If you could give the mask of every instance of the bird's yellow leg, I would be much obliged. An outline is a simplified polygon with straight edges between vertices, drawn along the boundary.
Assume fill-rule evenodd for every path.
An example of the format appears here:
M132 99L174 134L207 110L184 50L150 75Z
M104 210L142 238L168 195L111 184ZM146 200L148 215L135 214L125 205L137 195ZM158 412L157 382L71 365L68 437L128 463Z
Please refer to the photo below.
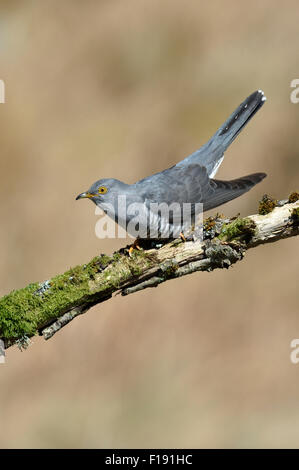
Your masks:
M134 252L135 249L139 250L143 250L142 249L139 245L139 240L137 237L131 246L130 245L129 252L129 256L131 257L133 252Z

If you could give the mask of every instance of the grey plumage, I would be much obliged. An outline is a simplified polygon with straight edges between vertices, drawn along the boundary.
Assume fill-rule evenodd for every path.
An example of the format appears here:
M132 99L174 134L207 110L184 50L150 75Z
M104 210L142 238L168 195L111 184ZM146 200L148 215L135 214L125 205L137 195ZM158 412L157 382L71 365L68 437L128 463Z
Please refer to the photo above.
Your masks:
M177 164L180 165L184 165L187 163L199 163L205 166L210 177L214 177L218 168L217 164L222 162L224 152L255 114L262 106L266 100L266 98L262 90L259 90L254 92L244 100L216 132L205 145Z
M147 177L130 186L118 180L110 179L102 179L93 184L88 192L80 194L77 198L88 197L92 199L94 203L104 210L119 223L127 229L127 224L133 216L126 215L126 220L119 220L116 203L118 196L125 195L127 208L131 203L141 203L144 208L144 224L146 219L148 224L149 209L150 203L165 203L169 205L175 202L181 205L188 202L192 207L192 212L196 211L195 204L202 203L204 211L217 207L239 196L248 191L265 177L266 173L256 173L229 181L218 180L213 178L223 160L224 152L254 115L262 106L266 99L262 91L258 90L250 95L231 115L206 144L189 156L172 167L163 171ZM169 223L174 225L179 222L172 218ZM101 194L99 188L102 192L104 187L105 194ZM113 206L114 214L110 211ZM159 224L165 222L160 220Z

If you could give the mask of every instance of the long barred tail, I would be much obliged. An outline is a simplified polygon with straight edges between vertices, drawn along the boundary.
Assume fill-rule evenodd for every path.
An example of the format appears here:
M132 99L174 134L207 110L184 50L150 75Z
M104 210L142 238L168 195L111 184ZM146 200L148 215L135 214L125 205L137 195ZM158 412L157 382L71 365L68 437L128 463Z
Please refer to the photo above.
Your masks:
M224 152L260 108L262 107L266 100L266 98L262 90L257 90L244 100L209 140L208 142L195 152L182 161L178 163L178 166L185 164L186 161L190 163L199 163L204 166L205 166L210 177L213 177L216 173L223 159Z
M267 175L264 173L255 173L240 178L228 181L212 179L209 181L213 189L214 190L212 194L210 193L206 201L204 201L203 206L204 211L217 207L223 204L240 196L244 193L248 191L252 188L258 183L262 181Z
M210 148L210 150L218 149L222 153L224 152L255 114L263 105L266 100L263 90L259 90L254 92L242 102L239 106L224 123L211 138L207 144Z

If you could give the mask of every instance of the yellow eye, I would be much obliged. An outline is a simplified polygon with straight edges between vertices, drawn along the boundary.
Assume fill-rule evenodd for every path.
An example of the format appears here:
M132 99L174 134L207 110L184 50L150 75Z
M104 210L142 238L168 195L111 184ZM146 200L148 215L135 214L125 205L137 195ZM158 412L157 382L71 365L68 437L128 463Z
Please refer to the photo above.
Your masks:
M100 187L99 187L98 191L100 194L104 194L107 193L108 189L106 188L108 187L102 186Z

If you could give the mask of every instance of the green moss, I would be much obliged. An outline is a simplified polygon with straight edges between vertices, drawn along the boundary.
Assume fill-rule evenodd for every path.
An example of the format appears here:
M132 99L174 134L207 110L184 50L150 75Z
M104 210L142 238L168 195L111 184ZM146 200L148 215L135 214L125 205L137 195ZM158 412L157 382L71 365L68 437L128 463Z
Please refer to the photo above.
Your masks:
M228 224L224 224L218 237L222 241L232 241L232 240L248 242L255 232L255 225L252 219L246 218L237 218L237 219Z
M276 206L277 202L277 200L272 198L272 197L265 194L259 202L259 207L258 211L259 215L265 215L273 211L273 210Z
M29 337L37 334L39 330L59 317L72 308L84 302L92 304L97 297L109 295L109 291L119 287L126 279L133 275L138 275L154 263L145 255L139 256L133 260L126 256L122 255L111 257L103 255L94 258L87 265L77 266L43 284L34 283L23 289L15 291L0 299L0 339L13 341L18 338Z
M292 192L289 196L288 201L289 203L293 203L299 200L299 193L297 192Z
M174 276L176 272L179 267L179 265L171 260L167 260L169 261L164 262L162 266L161 265L161 269L164 275L165 280L166 279L174 277Z
M121 258L121 254L119 252L115 252L113 255L113 260L116 261L120 260Z
M34 312L41 307L42 301L41 297L33 294L38 290L39 284L31 284L27 287L17 291L13 291L11 294L0 299L0 338L17 338L23 336L31 336L36 333L36 328L37 324Z

